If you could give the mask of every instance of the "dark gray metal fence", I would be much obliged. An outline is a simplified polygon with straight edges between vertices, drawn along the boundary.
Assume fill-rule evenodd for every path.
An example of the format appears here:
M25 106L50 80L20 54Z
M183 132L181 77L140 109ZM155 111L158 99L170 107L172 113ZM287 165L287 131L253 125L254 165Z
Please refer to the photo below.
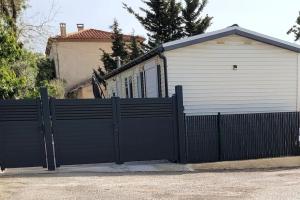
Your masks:
M40 101L39 99L35 100L22 100L16 101L10 100L4 101L0 101L0 164L2 170L6 167L32 167L45 165L45 156L44 158L45 151L43 131Z
M270 113L248 114L236 114L212 116L190 116L186 117L187 142L188 146L187 150L189 162L207 162L220 161L237 160L252 159L274 157L298 155L299 151L299 113L294 112L292 113Z
M0 101L0 163L1 169L12 167L22 167L47 166L50 171L61 165L69 165L93 163L115 162L119 164L129 161L136 161L166 159L175 162L185 162L185 143L179 140L185 137L183 116L182 93L182 87L177 85L176 94L169 98L141 99L121 99L116 97L109 99L69 100L65 99L61 100L49 98L46 89L41 90L41 98L34 100L10 100Z

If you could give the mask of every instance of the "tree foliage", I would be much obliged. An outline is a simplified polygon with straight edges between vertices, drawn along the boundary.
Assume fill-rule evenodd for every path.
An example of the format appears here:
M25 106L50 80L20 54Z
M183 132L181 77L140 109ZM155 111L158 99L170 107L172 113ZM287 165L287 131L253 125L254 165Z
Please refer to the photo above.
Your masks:
M20 94L20 93L24 87L26 82L26 81L25 77L17 77L14 71L7 66L3 65L1 66L0 67L0 100L18 98Z
M122 31L119 26L119 23L115 19L112 26L111 25L112 33L113 33L111 38L112 40L112 53L110 54L105 51L102 49L100 49L102 52L101 60L103 64L103 68L101 68L98 70L102 76L111 71L117 68L117 57L119 57L120 58L122 63L126 63L136 58L142 54L143 52L141 45L137 40L137 37L133 35L131 36L130 43L126 44L124 40Z
M148 45L151 47L155 47L159 44L163 42L168 41L170 36L167 34L169 25L168 20L168 2L165 0L147 0L143 1L147 7L148 8L140 8L140 10L144 15L145 16L140 15L129 6L127 4L123 3L124 7L129 13L134 15L137 19L144 27L148 32Z
M144 0L145 6L147 7L139 8L143 15L141 15L135 11L131 7L124 3L123 2L124 7L130 14L134 15L137 19L144 27L148 32L148 38L149 36L148 44L151 49L162 43L182 38L183 37L203 33L211 24L212 17L206 15L203 19L200 15L207 4L207 0L199 1L201 0L185 0L185 6L175 0Z
M52 60L43 56L40 56L37 62L38 71L37 75L36 80L38 83L43 81L46 80L51 80L55 79L56 76L55 71L55 65L54 60Z
M167 26L166 31L167 41L171 41L179 39L183 37L184 37L183 19L180 14L182 10L182 6L181 3L176 2L176 0L169 0L169 2L167 12Z
M187 36L191 36L204 33L206 30L211 24L212 18L207 15L203 18L200 16L206 6L208 2L207 0L185 0L185 5L186 5L182 12L183 18L185 25L185 33Z
M128 55L129 53L129 58L130 60L134 60L136 58L140 56L144 53L143 49L141 48L142 44L141 44L137 41L137 37L136 37L133 32L133 34L131 36L130 40L130 44L128 46L129 51Z
M125 62L128 58L128 53L126 50L126 46L123 37L122 31L120 27L119 28L119 24L116 19L115 21L114 19L113 25L111 26L112 32L113 30L112 39L112 57L120 57L122 61L123 59Z
M299 15L297 19L296 20L296 24L292 27L291 28L287 33L288 34L289 34L293 33L295 37L295 41L299 40L300 38L300 13L299 11Z
M18 29L17 25L17 21L19 17L22 12L26 7L27 0L0 0L0 9L1 17L5 19L9 26L13 29L15 34L17 33Z
M39 94L39 88L45 86L52 90L57 90L57 92L52 92L53 95L61 94L61 88L58 87L58 83L64 85L58 81L54 81L53 71L50 70L52 61L47 60L45 57L27 50L23 46L18 40L16 32L18 27L11 24L11 22L2 17L0 20L0 87L0 99L13 99L37 97ZM15 11L19 12L19 8L14 8L10 11L5 10L9 8L3 8L3 2L9 2L7 1L0 1L1 11L3 16L3 12L8 13L8 17L15 18L13 17L18 17L19 14L14 13ZM20 6L22 4L12 4L14 3L8 5ZM19 3L14 0L10 1Z

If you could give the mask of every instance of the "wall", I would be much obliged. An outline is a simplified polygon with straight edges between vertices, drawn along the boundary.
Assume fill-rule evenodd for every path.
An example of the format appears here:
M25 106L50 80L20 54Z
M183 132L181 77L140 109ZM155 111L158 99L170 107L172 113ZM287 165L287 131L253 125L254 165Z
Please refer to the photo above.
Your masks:
M148 62L155 62L156 65L160 65L161 67L161 84L162 96L165 96L165 92L164 75L163 61L157 56L156 56L152 58L135 66L120 73L112 77L107 80L107 89L108 97L112 97L113 96L112 91L116 91L116 80L120 81L119 89L120 93L119 95L122 99L126 97L125 88L125 78L132 76L133 78L133 96L135 97L139 96L137 94L137 82L136 77L140 72L144 70L144 65Z
M111 42L57 42L53 44L49 57L54 59L56 67L57 75L60 78L66 80L66 88L67 90L77 84L90 78L91 78L92 70L98 68L101 64L101 57L102 53L99 49L103 49L107 52L111 52Z
M298 54L294 52L279 48L238 36L230 36L183 48L173 50L165 53L168 60L168 68L169 94L174 93L175 85L183 85L185 111L188 115L197 114L216 114L217 112L228 113L276 112L279 111L296 111L297 103L297 76ZM233 71L233 65L237 65L238 69Z

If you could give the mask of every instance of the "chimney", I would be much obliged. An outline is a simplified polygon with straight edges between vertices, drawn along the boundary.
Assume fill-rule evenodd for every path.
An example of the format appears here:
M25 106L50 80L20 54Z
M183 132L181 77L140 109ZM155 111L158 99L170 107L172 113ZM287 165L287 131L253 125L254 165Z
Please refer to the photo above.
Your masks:
M66 23L60 23L60 33L62 37L65 37L66 35Z
M121 66L121 59L118 55L116 58L117 64L117 68L120 68Z
M84 24L77 24L77 26L78 32L84 30Z

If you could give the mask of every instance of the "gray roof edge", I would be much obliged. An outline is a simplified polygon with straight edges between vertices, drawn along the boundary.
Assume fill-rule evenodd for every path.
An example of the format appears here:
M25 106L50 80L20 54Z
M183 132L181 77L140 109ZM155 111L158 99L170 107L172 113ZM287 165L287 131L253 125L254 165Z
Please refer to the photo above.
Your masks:
M203 34L195 36L188 38L182 39L175 41L162 44L166 52L167 51L168 51L188 46L193 45L211 40L216 39L234 34L251 39L268 44L300 53L300 47L299 45L288 42L262 34L246 29L236 26L233 27L229 27L221 30Z
M300 53L300 45L295 44L282 40L262 34L246 29L236 26L232 26L227 28L216 31L211 32L198 35L187 38L177 40L165 43L157 47L143 55L130 62L126 64L120 68L113 70L103 78L108 79L117 74L122 72L146 60L151 58L156 55L165 51L168 51L188 46L197 44L216 39L234 34L251 39L268 44L292 51Z
M296 44L291 43L286 41L275 38L265 35L248 30L242 28L238 28L237 30L236 28L236 34L240 36L255 40L261 42L275 46L285 49L289 50L300 53L300 46Z
M212 40L227 36L234 34L235 34L236 31L234 30L229 30L229 31L217 33L218 34L209 35L205 37L197 38L193 40L190 40L180 43L168 45L163 45L163 46L166 52L167 51L173 50L175 49L184 47L192 45L201 43Z

